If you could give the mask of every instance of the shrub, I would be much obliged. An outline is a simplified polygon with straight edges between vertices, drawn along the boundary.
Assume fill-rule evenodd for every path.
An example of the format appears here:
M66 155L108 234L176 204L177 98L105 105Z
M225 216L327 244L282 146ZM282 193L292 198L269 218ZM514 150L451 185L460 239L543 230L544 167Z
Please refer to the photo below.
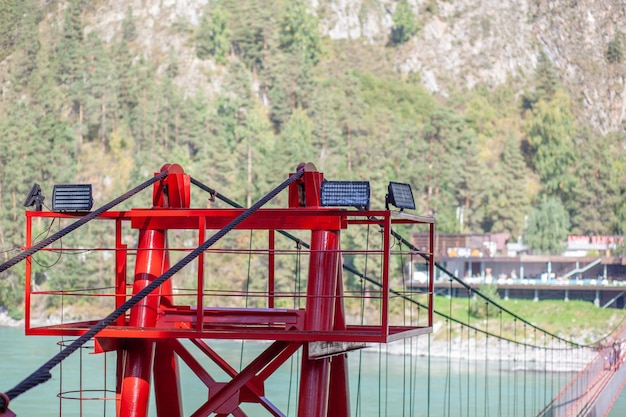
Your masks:
M469 310L470 315L476 318L482 319L490 317L494 317L498 315L499 309L490 304L489 302L482 297L476 295L471 299ZM497 289L497 285L493 284L484 284L479 287L479 292L490 300L497 301L500 299Z

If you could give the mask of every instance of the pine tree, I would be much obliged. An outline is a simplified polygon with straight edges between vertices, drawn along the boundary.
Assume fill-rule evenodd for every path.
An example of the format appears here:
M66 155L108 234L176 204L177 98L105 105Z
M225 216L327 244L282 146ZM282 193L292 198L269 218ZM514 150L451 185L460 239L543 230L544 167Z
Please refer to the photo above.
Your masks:
M622 194L626 184L624 178L625 156L621 149L621 140L613 136L606 138L598 138L589 132L577 132L574 146L576 154L573 170L575 179L571 188L563 197L565 206L571 215L572 231L578 234L617 234L620 227L615 227L619 222L618 214L622 199Z
M0 61L4 60L4 58L12 53L19 37L19 25L24 12L23 8L26 3L24 0L2 0L0 3Z
M413 12L407 0L401 0L396 7L396 9L392 17L393 23L391 31L391 40L392 44L397 45L407 42L418 30L418 26Z
M534 170L539 174L546 193L558 195L567 190L572 185L571 166L573 159L573 147L572 136L574 132L575 121L570 109L569 98L559 89L550 101L541 100L536 103L531 112L527 121L528 141L530 152L530 157Z
M569 215L560 201L556 198L544 196L538 206L532 210L528 220L528 226L525 237L525 241L532 250L540 253L557 254L564 248L563 244L569 233L570 223Z
M541 100L546 101L551 101L559 88L559 84L558 77L549 57L543 49L539 53L534 82L535 86L535 91L524 95L522 107L527 110L532 109L537 102Z
M501 159L501 163L497 176L501 185L501 192L498 193L497 202L494 215L495 220L491 232L503 232L510 233L513 239L521 235L524 217L530 211L530 200L527 195L526 186L527 168L522 155L519 142L511 131L504 144L504 148Z
M129 5L127 8L126 15L122 23L122 41L127 43L135 40L137 36L137 31L136 26L134 21L132 8Z
M82 65L82 51L83 31L80 0L71 0L67 8L64 13L64 20L62 33L62 37L56 51L57 61L57 77L59 82L64 85L70 86L79 78L78 75Z
M196 37L196 54L199 59L206 59L212 55L218 63L226 64L226 59L230 51L230 31L228 27L228 17L226 11L218 5L212 9L210 19L205 15L202 16Z
M99 37L92 33L88 37L86 42L87 48L84 76L85 84L85 95L84 100L85 104L84 117L87 140L98 140L105 146L108 136L115 127L115 119L117 104L117 82L113 65L110 59L107 48Z
M39 19L37 7L31 0L27 0L22 3L23 14L17 31L16 50L13 58L15 65L12 69L12 74L15 79L15 83L19 88L24 87L30 82L30 76L38 69L37 56L41 45L38 37L37 24Z
M321 51L320 46L321 41L318 26L318 21L316 17L307 10L307 4L302 0L294 0L289 3L286 14L281 24L280 39L280 47L285 51L296 56L300 57L302 64L306 67L313 67L319 60Z
M618 29L615 33L614 38L609 42L606 55L607 59L609 63L619 63L622 61L624 52L623 41L623 34Z

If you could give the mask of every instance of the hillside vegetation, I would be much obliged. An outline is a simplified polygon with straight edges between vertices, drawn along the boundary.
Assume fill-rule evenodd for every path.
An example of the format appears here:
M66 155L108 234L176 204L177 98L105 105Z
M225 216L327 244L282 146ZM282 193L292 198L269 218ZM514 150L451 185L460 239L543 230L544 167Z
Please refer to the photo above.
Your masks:
M618 85L608 84L611 101L603 100L602 83L618 80L623 57L623 36L602 14L606 34L582 62L579 55L556 55L573 50L575 39L560 49L554 47L554 30L581 24L561 2L534 2L513 8L476 6L457 1L393 1L213 0L71 1L0 0L0 258L9 259L24 243L23 198L36 181L49 196L54 183L83 182L93 183L97 207L141 182L167 162L179 163L196 178L245 205L255 201L303 161L311 161L331 179L372 181L372 208L383 208L386 183L391 180L412 183L419 214L436 215L438 232L503 232L525 241L537 252L557 251L560 239L569 234L623 234L626 228L624 136L619 112L608 111L619 103ZM22 302L23 265L0 275L0 304L15 311ZM44 264L35 267L42 284L54 288L70 284L88 271L53 271ZM94 227L83 233L96 244L102 231ZM89 271L90 280L109 280L97 271ZM578 62L576 77L566 77L572 62ZM513 19L520 26L516 36L507 29ZM149 205L147 198L127 205Z

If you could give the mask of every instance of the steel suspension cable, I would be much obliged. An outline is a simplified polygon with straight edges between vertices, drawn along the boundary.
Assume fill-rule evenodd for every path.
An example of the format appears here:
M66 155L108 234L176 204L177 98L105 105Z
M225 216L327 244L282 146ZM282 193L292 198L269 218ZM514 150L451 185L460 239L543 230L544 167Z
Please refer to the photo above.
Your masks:
M534 328L555 339L577 347L582 347L593 348L593 344L587 345L582 345L576 342L562 338L550 332L536 326L482 294L479 290L472 288L449 271L438 262L434 262L435 266L452 280L456 281L470 291L473 291L481 297L508 314ZM207 192L211 195L232 206L238 208L243 208L243 206L232 200L208 186L191 177L191 183L197 186ZM410 248L415 251L426 260L429 260L429 256L422 253L413 245L407 240L396 232L391 230L392 235L404 243ZM282 230L276 230L282 235L292 240L301 244L306 248L311 248L306 242L287 232ZM367 277L344 264L343 269L353 273L373 284L382 287L378 282ZM499 337L498 335L489 334L502 340L506 340L515 343L521 343L514 340ZM433 312L446 319L451 318L446 315L436 311ZM390 292L397 296L403 296L403 295L390 289ZM409 298L409 301L426 308L416 301ZM471 329L483 333L484 331L470 326ZM464 323L454 319L452 320L462 325L466 325Z
M154 183L163 179L168 175L168 171L163 171L152 178L106 204L94 211L87 214L75 222L46 238L5 262L0 265L0 273L12 267L18 263L59 239L63 237L117 205Z
M433 312L445 320L449 320L453 322L461 325L480 334L486 334L485 330L481 329L434 309ZM343 264L343 269L356 275L360 278L382 289L383 285L379 282L369 277L352 267L346 264ZM389 289L389 292L395 296L401 298L406 298L407 302L413 303L423 308L428 308L428 306L421 303L396 290ZM493 333L489 333L490 336L522 346L527 345L525 342L505 337L500 337ZM544 348L547 349L553 349L560 350L556 348ZM564 342L569 343L567 340L563 340Z
M439 263L435 261L435 266L445 274L452 280L463 286L467 289L472 291L496 307L516 318L527 325L544 333L545 334L550 335L571 345L578 347L592 347L592 345L582 345L573 341L562 338L554 334L535 325L509 310L480 292L478 289L473 288L449 271ZM410 242L393 230L391 230L391 234L398 239L399 239L413 250L420 254L425 260L429 261L429 256L421 251L413 245Z
M92 327L82 335L13 388L5 393L10 401L18 396L51 378L50 371L79 348L144 298L200 255L260 208L272 199L281 191L303 175L305 169L300 169L277 187L231 221L222 229L218 231L207 240L143 289L133 296L113 312ZM0 411L6 407L5 400L0 395ZM162 173L154 178L151 183L165 177L166 173ZM141 185L148 186L148 182Z
M484 295L476 289L472 288L449 271L438 262L435 262L435 267L439 269L451 279L461 284L470 292L474 292L484 299L490 302L505 312L550 336L567 344L574 345L578 347L592 347L577 344L578 343L561 338L558 336L535 326L531 323L495 302ZM221 194L214 189L191 177L191 183L213 196L218 198L227 204L237 208L243 208L243 206L236 202ZM392 229L391 234L405 244L412 250L418 253L424 260L429 260L428 255L422 253L411 243ZM343 264L343 269L350 272L363 279L381 288L383 287L379 282L368 277L346 264ZM278 233L300 244L309 250L310 245L290 233L283 230L277 230ZM388 291L397 296L407 298L408 301L422 307L426 308L426 306L396 291L391 289ZM445 319L449 319L461 325L467 324L434 310L435 313ZM471 326L467 327L484 334L484 331ZM521 343L514 340L499 338L502 340L507 340L514 343ZM498 337L494 334L490 335Z
M472 288L449 271L439 263L435 262L435 266L451 279L459 283L469 291L477 294L481 297L508 314L534 328L556 339L577 347L593 347L593 345L581 345L575 342L560 337L536 326L492 300L483 294L477 289ZM211 195L232 206L238 208L243 208L243 206L221 194L214 189L191 177L191 183L197 186ZM428 261L430 257L423 253L403 237L393 230L391 230L391 234L405 244L412 250L416 252L423 258ZM343 264L343 269L348 271L369 282L382 289L382 284L357 271L346 264ZM300 244L306 248L310 248L310 245L290 233L283 230L276 230L282 235ZM395 296L406 297L409 302L414 303L422 307L426 308L426 306L396 291L389 289ZM461 325L467 325L460 321L450 317L433 309L435 313L445 319L449 319ZM518 341L500 337L495 334L489 334L502 340L506 340L514 343L521 344ZM468 326L469 328L484 334L483 330Z
M245 207L232 200L216 191L216 190L210 187L191 177L191 183L195 185L201 189L207 192L212 196L217 198L229 205L235 208L245 208ZM304 241L292 234L283 230L277 230L277 232L305 248L310 250L310 245Z

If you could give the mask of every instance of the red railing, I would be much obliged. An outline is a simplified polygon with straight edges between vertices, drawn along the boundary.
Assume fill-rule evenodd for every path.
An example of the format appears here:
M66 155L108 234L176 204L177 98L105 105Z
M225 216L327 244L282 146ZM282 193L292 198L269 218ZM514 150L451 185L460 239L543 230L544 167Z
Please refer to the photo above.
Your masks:
M171 305L160 308L157 327L150 329L128 327L126 317L120 317L115 326L103 330L101 337L170 338L174 337L357 342L385 342L432 331L433 267L432 251L434 224L432 219L389 211L359 211L322 208L297 208L293 209L262 209L243 222L227 241L202 253L174 282L172 294L160 294L171 298ZM169 257L174 258L198 247L213 230L218 230L243 211L243 209L134 209L128 211L106 212L95 220L107 222L100 233L98 248L90 248L64 239L43 250L60 258L58 268L74 268L72 274L85 274L85 280L74 280L68 287L46 288L46 283L34 285L32 256L26 264L26 333L36 335L81 335L94 321L83 319L102 309L106 313L129 299L132 277L128 277L137 252L133 247L137 228L168 229L175 242L168 249ZM325 331L306 330L303 326L307 294L306 273L311 251L305 243L315 229L341 231L340 262L348 267L341 275L342 290L337 296L342 297L349 319L345 329ZM59 226L77 219L77 215L49 212L28 211L27 215L26 248L33 245L33 222L59 222ZM418 253L400 245L390 234L391 228L401 228L411 233L428 233L430 246ZM421 286L405 287L404 266L408 261L425 263L429 280ZM33 318L33 311L41 312L45 305L60 309L46 325L37 325ZM301 240L298 244L278 234L279 230L291 231ZM238 277L229 283L227 276ZM69 310L73 319L66 319ZM229 265L239 271L229 271Z

